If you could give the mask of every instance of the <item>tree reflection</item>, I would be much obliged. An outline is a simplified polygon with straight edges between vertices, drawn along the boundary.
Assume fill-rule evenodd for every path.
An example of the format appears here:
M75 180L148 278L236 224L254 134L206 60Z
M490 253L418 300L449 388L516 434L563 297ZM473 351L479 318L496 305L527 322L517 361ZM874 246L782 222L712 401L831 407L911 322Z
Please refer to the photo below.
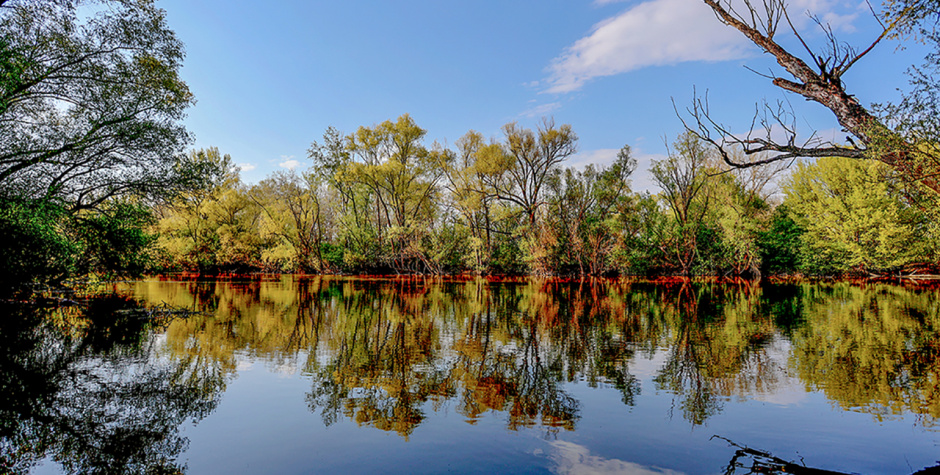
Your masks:
M436 352L438 348L434 321L414 311L415 299L411 289L402 287L393 292L380 289L372 293L362 290L346 291L328 324L334 332L329 344L332 348L330 361L325 364L313 363L309 369L315 385L306 399L312 411L320 410L325 423L330 426L342 414L361 424L395 432L407 437L425 418L421 406L430 399L441 400L453 395L454 389L446 371L438 367Z
M486 310L472 314L455 345L457 356L454 364L452 377L462 383L458 411L472 423L488 411L507 412L509 429L515 430L540 424L552 431L559 429L573 430L579 415L579 403L562 389L564 361L557 352L553 353L544 346L532 313L519 310L520 296L498 289L486 297ZM512 345L506 344L505 333L514 336Z
M261 356L279 368L298 368L313 380L307 403L329 425L343 419L408 437L433 411L452 406L472 424L489 413L501 415L510 429L538 427L549 432L574 429L580 416L580 403L567 392L566 385L575 382L618 390L625 405L635 405L643 388L630 369L641 359L663 359L652 380L654 388L674 395L674 406L693 426L707 423L731 398L771 395L798 375L808 387L817 387L846 408L884 414L908 410L936 418L937 345L938 301L936 294L897 287L844 284L760 284L751 282L677 279L650 283L627 280L576 281L521 279L507 281L420 279L315 278L228 284L141 284L137 291L151 301L211 309L212 314L175 322L167 330L166 348L174 358L217 365L225 371L234 371L237 353Z
M646 318L651 321L650 327L657 330L647 337L665 347L666 359L653 380L657 388L673 393L683 417L694 425L704 424L707 419L720 412L724 401L732 396L773 391L783 371L767 353L766 349L775 339L775 328L770 317L757 311L761 297L761 287L745 282L694 282L684 279L673 282L637 286L644 291L636 293L648 302L639 307L646 310Z
M0 366L0 469L5 473L26 473L42 459L51 458L69 473L180 473L183 469L176 460L188 443L179 433L179 425L186 420L199 420L213 410L225 382L224 374L190 360L156 358L154 341L147 321L115 311L134 307L136 302L115 296L92 300L88 308L39 309L8 305L3 308L5 318L0 321Z
M819 389L845 409L867 412L880 419L910 411L920 416L924 425L933 426L940 415L940 300L935 290L882 284L852 285L847 283L803 287L802 296L806 324L794 331L791 364L809 389Z

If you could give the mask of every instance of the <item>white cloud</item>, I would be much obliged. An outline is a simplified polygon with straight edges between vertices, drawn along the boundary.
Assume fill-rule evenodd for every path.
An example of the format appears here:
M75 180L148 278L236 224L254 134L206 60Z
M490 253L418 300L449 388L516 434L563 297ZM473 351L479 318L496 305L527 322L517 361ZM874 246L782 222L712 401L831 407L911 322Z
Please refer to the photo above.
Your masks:
M797 28L803 29L814 24L813 17L818 17L821 22L828 25L835 31L854 32L855 28L854 23L862 10L867 11L867 7L864 2L858 3L840 2L836 0L791 0L788 4L789 16ZM843 10L847 5L850 12L839 13L835 10Z
M277 164L281 167L292 170L300 166L301 164L299 161L294 159L295 155L280 155L280 159L284 160Z
M590 33L565 49L548 67L550 74L545 92L554 93L568 93L579 89L592 79L624 73L646 67L668 65L692 61L723 61L744 58L756 51L749 41L738 31L721 23L706 3L695 0L650 0L634 6L593 26ZM790 16L797 28L806 29L814 27L810 15L814 15L837 31L852 32L859 13L857 5L849 7L843 0L792 0L789 5ZM595 0L594 5L614 3L619 0ZM739 6L738 11L747 11Z
M607 459L597 455L592 455L587 447L567 441L556 440L550 443L554 450L550 457L556 464L553 471L558 474L573 475L603 474L638 475L681 475L681 472L655 467L646 466L617 459Z
M278 165L283 168L289 169L292 170L300 166L300 162L296 160L292 159L290 159L279 163Z
M583 169L586 165L591 164L598 166L607 166L614 162L620 149L598 149L594 150L580 152L568 158L565 164L565 166Z
M651 0L632 7L620 14L596 24L589 35L578 40L553 61L549 68L550 73L548 93L564 93L576 90L593 78L619 74L649 66L674 64L687 61L719 61L741 58L748 54L751 45L739 32L720 23L707 5L702 2L685 0Z
M562 104L559 102L553 102L532 107L526 110L519 115L529 117L540 117L548 115L552 112L560 108Z
M661 191L658 184L654 180L650 170L654 160L659 161L668 157L663 154L648 154L644 153L638 149L634 147L632 156L637 160L637 168L631 176L631 190L638 192L647 191L653 193L657 193Z
M257 168L256 165L249 163L239 163L241 164L237 164L238 169L245 172L254 170Z

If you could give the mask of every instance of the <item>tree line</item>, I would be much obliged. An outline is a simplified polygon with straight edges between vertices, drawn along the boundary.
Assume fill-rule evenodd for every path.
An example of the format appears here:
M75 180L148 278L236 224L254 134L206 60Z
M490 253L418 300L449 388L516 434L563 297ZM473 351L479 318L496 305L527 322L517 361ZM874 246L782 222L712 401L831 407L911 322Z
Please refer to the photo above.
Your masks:
M626 145L610 165L566 166L565 160L577 151L577 136L571 127L544 120L535 131L510 122L498 140L470 130L450 148L423 143L426 133L408 114L345 135L330 127L309 149L310 165L307 169L275 172L254 185L242 183L231 158L212 148L189 153L191 167L213 171L207 185L155 206L155 263L158 270L208 273L279 272L366 274L522 274L567 276L642 275L729 275L879 273L911 271L937 264L940 253L936 194L897 179L889 166L878 162L829 157L788 168L782 165L745 169L729 168L714 149L690 131L678 136L665 159L653 161L650 171L658 190L635 192L629 183L637 164Z

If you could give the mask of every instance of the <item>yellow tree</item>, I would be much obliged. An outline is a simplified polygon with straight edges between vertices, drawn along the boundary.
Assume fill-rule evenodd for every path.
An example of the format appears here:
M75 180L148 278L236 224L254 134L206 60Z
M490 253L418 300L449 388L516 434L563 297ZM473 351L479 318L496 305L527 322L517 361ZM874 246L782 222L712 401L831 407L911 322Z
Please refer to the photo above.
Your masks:
M298 270L304 272L323 271L328 267L322 253L323 244L332 230L325 221L321 205L321 185L313 174L308 174L301 176L292 170L287 172L276 172L270 177L260 182L250 190L250 198L262 209L261 230L262 236L274 238L275 244L264 251L264 259L276 267L287 270Z
M436 216L435 199L438 193L437 183L443 174L436 153L428 150L422 142L427 131L419 127L409 115L401 115L395 122L388 120L372 127L362 127L346 138L346 148L352 158L338 169L338 180L362 184L370 190L373 201L371 205L378 240L386 247L378 257L397 270L432 270L421 242L427 235Z
M216 203L226 192L237 187L239 183L238 169L234 166L229 155L221 155L216 147L189 152L183 165L203 177L201 186L194 187L180 194L171 201L157 208L159 238L158 244L168 255L171 265L184 267L188 269L202 271L217 270L219 266L216 254L219 249L218 225L215 221Z
M515 123L506 124L503 128L505 141L502 147L490 146L483 148L480 152L482 178L490 193L498 199L518 205L526 215L530 228L534 229L537 222L537 210L545 203L544 197L550 177L564 160L575 153L577 149L577 136L568 124L556 127L552 119L544 119L536 131L524 128Z
M475 270L482 271L486 269L491 254L492 242L491 233L492 211L494 197L484 190L482 171L479 166L481 153L489 147L500 147L493 143L487 144L479 132L471 130L456 141L457 151L448 150L438 154L445 179L444 186L448 192L451 201L470 233L470 248L472 252L468 262Z

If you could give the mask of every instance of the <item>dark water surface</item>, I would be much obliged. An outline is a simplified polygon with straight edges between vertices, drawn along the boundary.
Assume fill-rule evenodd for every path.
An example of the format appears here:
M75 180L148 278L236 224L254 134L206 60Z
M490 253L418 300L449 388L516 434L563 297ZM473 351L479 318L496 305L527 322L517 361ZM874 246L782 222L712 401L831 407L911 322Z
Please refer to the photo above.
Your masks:
M679 473L747 473L754 467L770 470L785 463L840 472L909 474L938 465L940 451L940 292L935 288L872 283L772 284L626 281L574 282L527 279L509 282L287 277L253 282L180 282L156 280L117 286L124 297L99 298L86 307L52 309L5 307L0 329L0 473L436 473L445 472L674 474ZM203 312L183 319L159 310L148 316L131 310L140 303L149 308L183 308Z

